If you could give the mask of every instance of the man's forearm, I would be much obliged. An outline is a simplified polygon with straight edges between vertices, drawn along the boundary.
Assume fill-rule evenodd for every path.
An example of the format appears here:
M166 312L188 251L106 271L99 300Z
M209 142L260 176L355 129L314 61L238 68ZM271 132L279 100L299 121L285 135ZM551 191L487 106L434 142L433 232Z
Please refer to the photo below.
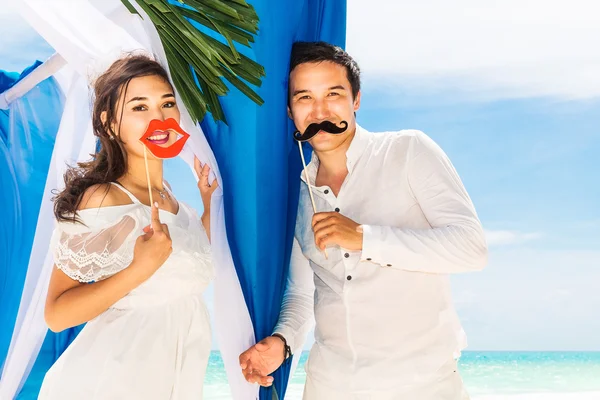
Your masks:
M289 273L278 322L273 332L278 333L284 336L293 353L301 349L306 339L308 333L312 328L314 321L314 276L313 271L307 258L303 255L298 241L294 238L290 262L290 271Z
M309 332L312 328L314 323L314 295L291 290L287 290L284 297L278 322L273 332L281 335L286 339L288 347L290 345L291 352L294 353L302 348Z
M481 270L487 264L487 248L485 238L481 228L474 223L466 226L458 224L444 227L423 229L417 230L383 226L363 226L363 248L361 257L363 261L371 261L383 266L411 271L443 274L458 273Z

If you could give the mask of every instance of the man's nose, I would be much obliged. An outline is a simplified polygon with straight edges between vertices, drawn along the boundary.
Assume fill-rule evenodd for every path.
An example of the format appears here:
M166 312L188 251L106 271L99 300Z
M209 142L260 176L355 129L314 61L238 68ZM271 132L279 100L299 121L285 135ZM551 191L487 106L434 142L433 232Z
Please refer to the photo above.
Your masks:
M329 107L328 106L325 101L320 100L318 100L314 102L312 112L312 117L315 119L320 121L328 119L330 115Z

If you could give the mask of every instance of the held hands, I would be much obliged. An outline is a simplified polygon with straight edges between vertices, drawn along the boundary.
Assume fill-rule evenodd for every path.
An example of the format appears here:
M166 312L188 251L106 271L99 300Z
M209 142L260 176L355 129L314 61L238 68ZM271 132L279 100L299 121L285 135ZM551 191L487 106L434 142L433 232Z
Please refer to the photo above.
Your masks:
M198 184L198 188L200 192L204 208L205 215L210 210L211 198L212 195L218 186L218 183L215 178L212 183L208 182L210 170L208 163L205 163L203 167L200 161L197 157L194 157L194 168L199 178Z
M170 234L167 225L160 222L159 216L158 203L153 204L151 214L151 224L143 228L144 234L137 238L134 248L134 255L133 259L138 267L142 272L144 279L148 279L151 276L160 268L170 255L173 249Z
M267 387L272 385L273 378L268 375L275 371L284 362L284 344L282 340L275 336L269 336L247 350L240 355L239 360L243 375L249 383L255 383Z
M323 212L314 214L312 221L312 226L315 238L315 242L318 248L322 250L331 245L337 245L345 249L352 250L362 250L363 239L362 226L337 212Z

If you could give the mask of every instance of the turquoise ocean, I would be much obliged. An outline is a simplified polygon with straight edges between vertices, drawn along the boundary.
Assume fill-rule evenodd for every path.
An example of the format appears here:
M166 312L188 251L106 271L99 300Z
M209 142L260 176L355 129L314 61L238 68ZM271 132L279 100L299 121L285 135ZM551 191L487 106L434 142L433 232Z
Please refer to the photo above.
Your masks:
M600 399L600 352L488 352L468 351L463 353L459 365L461 375L469 393L473 399L530 399ZM211 354L205 382L204 400L231 399L220 353L216 351ZM309 353L304 352L290 383L285 400L300 400L305 379L304 366Z

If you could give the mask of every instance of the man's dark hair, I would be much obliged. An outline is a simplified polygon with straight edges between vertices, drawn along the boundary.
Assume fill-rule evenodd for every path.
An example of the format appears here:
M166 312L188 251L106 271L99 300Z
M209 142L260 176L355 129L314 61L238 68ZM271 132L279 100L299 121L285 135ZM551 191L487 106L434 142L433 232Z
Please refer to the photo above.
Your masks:
M346 68L347 78L350 83L352 90L353 99L355 99L360 89L360 70L355 60L345 51L341 48L325 42L295 42L292 47L290 65L290 74L299 64L310 63L318 63L326 61L332 62Z

